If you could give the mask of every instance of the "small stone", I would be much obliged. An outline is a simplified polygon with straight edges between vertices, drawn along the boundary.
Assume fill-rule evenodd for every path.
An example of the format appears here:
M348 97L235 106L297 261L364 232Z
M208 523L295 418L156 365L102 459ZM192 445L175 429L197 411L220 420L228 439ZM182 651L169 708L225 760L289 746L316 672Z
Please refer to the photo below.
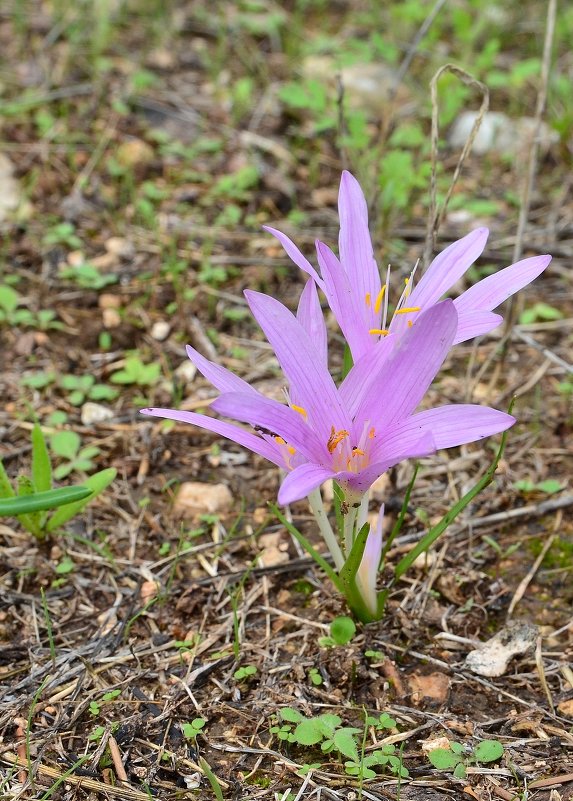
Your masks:
M171 329L170 324L166 321L158 321L153 324L151 331L151 337L157 341L163 341L167 338L169 334Z
M83 425L88 426L110 420L115 416L113 411L107 407L93 402L85 402L81 408L81 421Z
M448 738L444 736L445 737L437 737L423 741L422 740L421 746L423 752L428 753L437 749L441 749L450 750L450 742Z
M184 482L180 487L177 493L174 504L174 512L185 517L194 517L204 514L224 513L230 509L234 499L226 484L208 484L200 482Z
M75 250L70 252L67 257L67 262L69 266L74 267L78 267L85 264L85 257L83 252L79 250Z
M531 623L520 621L513 621L506 626L479 648L468 653L465 666L478 675L489 677L498 677L503 675L507 670L510 660L515 656L524 654L535 646L538 634L538 628Z
M197 368L188 358L177 367L174 374L180 383L187 384L191 384L193 381L197 373Z
M31 204L25 200L22 194L18 180L13 175L14 169L13 165L8 157L0 152L0 222L11 217L23 219L29 217L31 213Z
M105 308L102 312L102 318L103 324L106 329L118 328L121 324L121 317L119 313L116 309L112 308Z
M121 143L117 149L115 155L116 160L122 167L129 168L148 165L153 161L154 156L154 152L150 145L140 139L133 138Z
M120 308L121 304L121 300L120 296L114 294L108 293L102 293L99 297L98 304L101 309L116 309Z
M525 117L514 119L501 112L487 112L482 120L472 146L472 152L479 155L493 153L516 156L529 150L533 137L536 132L536 122L533 118ZM454 122L448 136L448 143L452 148L461 149L465 144L477 117L477 112L471 111L465 111L460 114ZM542 123L539 130L538 144L542 153L546 153L551 147L559 141L559 134L551 129L547 124Z
M450 679L443 673L435 672L427 675L415 674L408 677L408 685L414 701L420 701L424 699L428 699L435 703L442 704L447 700L450 686Z
M107 239L104 245L107 252L121 258L128 259L132 258L135 254L135 248L132 242L122 237L113 236Z

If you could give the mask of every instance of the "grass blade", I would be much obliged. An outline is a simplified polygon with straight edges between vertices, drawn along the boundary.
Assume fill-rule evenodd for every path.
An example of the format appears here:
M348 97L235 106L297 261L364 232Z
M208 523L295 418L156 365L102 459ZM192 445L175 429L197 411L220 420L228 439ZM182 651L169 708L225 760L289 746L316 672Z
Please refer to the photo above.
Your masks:
M115 479L118 471L114 468L107 468L87 478L82 485L92 491L84 499L77 502L68 504L64 507L60 507L51 517L48 522L46 528L47 532L52 532L71 519L77 514L92 500L96 497Z

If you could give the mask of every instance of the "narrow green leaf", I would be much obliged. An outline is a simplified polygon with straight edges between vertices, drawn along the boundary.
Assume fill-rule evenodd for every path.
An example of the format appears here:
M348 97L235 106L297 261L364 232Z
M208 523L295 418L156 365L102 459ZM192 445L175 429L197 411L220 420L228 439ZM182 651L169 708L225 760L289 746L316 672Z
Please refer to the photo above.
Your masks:
M83 482L83 486L91 490L90 494L76 503L71 503L59 509L52 515L47 524L46 529L49 532L54 531L76 515L92 500L96 497L115 479L118 471L114 468L107 468L89 477Z
M38 538L42 538L45 534L42 530L39 510L18 515L19 522L31 533ZM18 497L24 499L31 497L35 494L32 480L28 476L20 475L17 480L17 487Z
M366 522L357 534L352 545L351 551L339 573L340 579L345 587L351 587L354 583L356 574L360 566L364 551L368 535L370 531L370 525Z
M0 460L0 499L12 498L16 495L8 476L5 470L2 460Z
M393 583L402 577L420 554L428 550L431 546L456 518L471 502L479 493L493 481L494 475L505 448L508 433L506 430L502 436L500 446L492 463L486 472L470 491L465 495L447 512L439 523L429 531L411 551L397 564L394 574ZM515 401L511 402L509 412L513 407Z
M9 498L0 499L0 516L13 516L57 508L83 499L92 494L90 489L82 486L74 486L60 488L28 495L16 496Z
M32 449L32 480L37 493L49 491L52 486L52 477L51 463L44 435L39 424L35 423L31 433Z

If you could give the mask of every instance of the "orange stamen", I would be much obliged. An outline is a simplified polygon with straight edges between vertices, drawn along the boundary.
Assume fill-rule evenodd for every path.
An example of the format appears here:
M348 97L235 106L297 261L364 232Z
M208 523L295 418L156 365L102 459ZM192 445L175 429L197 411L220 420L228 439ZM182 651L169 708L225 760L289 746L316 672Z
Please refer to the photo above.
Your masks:
M378 314L381 308L382 303L384 296L386 288L385 284L381 289L377 296L375 303L374 308L375 313Z
M421 310L421 307L407 307L396 310L395 313L396 315L401 314L412 313L417 312Z
M366 293L365 298L365 302L367 307L370 307L371 305L371 295L370 293Z
M307 412L303 407L293 404L291 406L292 409L300 414L306 419L307 417Z
M328 451L332 454L336 448L338 444L349 436L349 431L343 430L337 432L333 425L331 428L331 433L329 439L327 443L327 447Z
M409 321L408 319L407 324L410 329L413 325L413 322L410 320Z
M385 336L389 334L389 330L385 329L378 329L374 328L369 330L369 334Z
M365 452L361 449L357 447L356 447L352 449L352 455L353 457L358 456L365 456Z
M281 437L279 436L275 436L275 441L280 445L286 445L286 444L285 440Z
M373 439L375 436L375 429L373 426L369 431L368 435L369 439Z

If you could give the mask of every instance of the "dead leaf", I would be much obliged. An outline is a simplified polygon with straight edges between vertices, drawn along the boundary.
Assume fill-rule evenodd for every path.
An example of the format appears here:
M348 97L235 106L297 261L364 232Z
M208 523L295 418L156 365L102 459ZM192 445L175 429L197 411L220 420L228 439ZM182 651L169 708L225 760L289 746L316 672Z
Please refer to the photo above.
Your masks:
M437 704L443 704L447 699L450 686L450 679L443 673L436 672L429 674L413 674L408 677L407 681L413 701L420 702L424 699L428 699Z
M557 707L557 708L560 713L565 715L569 717L573 717L573 698L560 702Z

